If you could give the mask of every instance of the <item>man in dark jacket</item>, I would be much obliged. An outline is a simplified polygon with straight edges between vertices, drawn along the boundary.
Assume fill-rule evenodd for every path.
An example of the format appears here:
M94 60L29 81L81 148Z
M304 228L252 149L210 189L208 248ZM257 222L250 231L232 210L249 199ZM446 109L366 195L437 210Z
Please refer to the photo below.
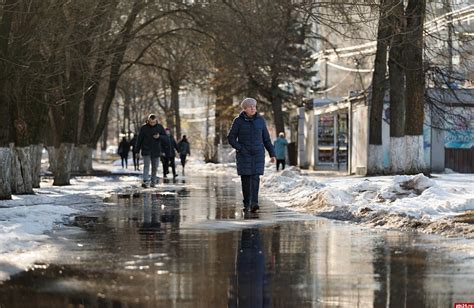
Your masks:
M175 165L175 150L178 151L178 147L176 141L172 135L169 128L166 128L165 132L165 136L162 137L161 142L162 147L163 169L163 177L167 178L167 174L169 171L169 167L171 166L173 174L173 177L177 177Z
M149 186L154 187L156 183L156 175L158 167L161 150L160 138L166 135L166 134L162 125L158 123L158 118L153 114L149 114L146 124L141 127L137 140L136 146L134 150L138 153L141 149L141 154L143 158L144 165L143 170L143 182L142 187L146 188ZM150 174L149 176L150 162L152 167L151 174L151 184L150 181Z
M256 111L256 100L252 98L245 98L241 104L243 111L234 120L227 137L229 143L237 152L237 172L241 177L244 208L244 211L250 211L254 212L259 209L258 201L259 185L259 177L264 174L265 154L265 148L271 157L271 162L275 163L275 154L274 150L265 121Z

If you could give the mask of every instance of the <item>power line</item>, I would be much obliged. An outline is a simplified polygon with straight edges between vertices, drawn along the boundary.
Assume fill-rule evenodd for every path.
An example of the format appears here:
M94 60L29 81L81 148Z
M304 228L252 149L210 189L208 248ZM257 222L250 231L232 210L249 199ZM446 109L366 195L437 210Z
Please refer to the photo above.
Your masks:
M373 69L356 69L343 66L333 63L329 62L326 62L328 65L341 70L350 72L365 73L371 73L375 70Z
M335 49L323 50L312 55L312 58L318 60L319 63L327 60L333 60L339 58L345 58L359 55L372 54L376 51L376 45L377 41ZM425 35L431 34L442 31L447 24L457 22L465 22L470 20L474 15L474 4L461 9L449 12L433 19L425 24Z

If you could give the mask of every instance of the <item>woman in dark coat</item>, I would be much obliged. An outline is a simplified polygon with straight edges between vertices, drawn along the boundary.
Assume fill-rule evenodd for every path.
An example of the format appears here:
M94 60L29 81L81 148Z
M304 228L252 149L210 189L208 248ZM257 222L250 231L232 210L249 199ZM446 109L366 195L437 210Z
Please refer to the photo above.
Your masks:
M186 135L183 135L181 140L178 143L178 150L182 167L182 171L183 177L185 173L184 170L186 162L186 158L189 154L190 156L190 145L187 139Z
M234 120L227 137L229 143L237 152L237 173L241 176L244 210L254 212L259 209L258 201L259 185L259 177L264 174L265 154L265 148L271 157L271 162L275 163L275 153L265 121L256 111L256 100L252 98L245 98L241 104L243 111Z
M169 128L164 129L166 133L161 142L162 150L163 172L163 177L166 178L169 172L169 168L171 165L174 179L177 175L175 165L175 150L178 151L178 147L176 142L173 136L172 136Z
M121 159L122 170L124 168L128 168L128 158L130 147L130 145L126 138L127 137L123 137L118 147L118 154L120 155Z

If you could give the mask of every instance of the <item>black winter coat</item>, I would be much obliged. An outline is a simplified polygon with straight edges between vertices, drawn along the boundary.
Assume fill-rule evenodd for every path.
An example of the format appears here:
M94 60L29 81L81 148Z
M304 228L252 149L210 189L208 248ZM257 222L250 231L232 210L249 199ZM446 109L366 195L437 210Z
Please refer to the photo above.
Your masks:
M130 141L131 150L134 152L135 152L135 149L137 141L137 137L135 134L134 136Z
M126 140L122 140L119 144L117 152L121 157L127 157L130 149L130 145Z
M178 151L180 155L181 156L185 156L190 155L190 145L188 141L186 140L180 140L182 141L178 142Z
M178 151L178 147L176 142L173 136L171 135L166 135L164 136L159 138L161 139L162 153L164 153L164 156L168 158L175 157L175 150Z
M154 126L148 125L150 124L146 124L141 127L137 140L136 146L134 150L137 152L141 151L142 156L150 156L154 158L159 157L161 153L161 144L160 139L166 136L165 130L161 124L157 124ZM156 139L152 137L156 134L160 134L160 138Z
M242 111L239 116L235 118L227 137L229 143L237 152L237 169L238 175L263 175L264 171L265 157L265 148L271 157L275 157L275 153L264 118L257 113L254 117L250 118Z

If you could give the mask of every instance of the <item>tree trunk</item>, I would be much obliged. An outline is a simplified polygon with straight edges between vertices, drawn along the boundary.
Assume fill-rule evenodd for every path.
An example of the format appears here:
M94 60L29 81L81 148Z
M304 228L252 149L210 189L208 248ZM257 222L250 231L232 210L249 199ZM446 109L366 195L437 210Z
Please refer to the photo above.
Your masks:
M166 128L171 128L175 127L175 116L173 110L167 110L169 111L165 111L166 121L161 123L165 125L163 126Z
M71 167L71 172L74 173L78 173L79 171L79 156L78 149L79 145L75 144L75 145L72 152Z
M92 149L96 146L97 142L92 142L94 130L96 122L96 115L95 108L100 85L101 77L106 67L109 54L105 41L99 41L99 44L95 44L93 38L99 34L110 30L113 18L110 12L114 11L118 1L103 0L98 3L94 17L89 25L87 33L88 41L88 46L84 49L84 53L87 57L95 47L98 52L96 56L97 59L92 69L88 69L86 73L89 77L86 81L83 93L83 113L81 129L79 133L79 140L78 147L81 148L87 146ZM87 161L92 161L92 156L85 157L79 161L77 168L79 172L85 171L92 171L92 162L90 165L90 170ZM93 154L92 150L87 153ZM80 157L83 157L81 152Z
M406 149L405 156L406 154L405 174L409 174L428 173L425 162L424 157L424 146L423 135L412 136L408 135L405 138Z
M70 185L71 169L71 164L73 156L74 144L72 143L61 143L60 147L55 149L55 158L56 158L54 170L54 180L53 185L58 186Z
M406 154L404 155L406 149L404 137L405 133L405 77L403 51L404 47L404 37L405 27L403 2L396 0L391 0L389 21L391 25L391 29L392 39L390 43L389 59L388 63L389 67L390 95L390 143L391 171L397 174L402 173L405 165Z
M125 133L128 140L132 139L131 138L130 121L130 108L129 104L130 104L129 100L125 99L124 102L124 112L123 110L124 116L124 120L122 129L124 133Z
M73 156L71 164L71 172L77 173L83 175L92 174L93 169L92 168L92 156L93 150L86 145L75 145L72 156Z
M235 110L232 106L231 86L225 81L225 75L221 75L223 72L218 72L214 78L214 82L216 83L215 90L215 114L214 112L215 118L214 122L215 124L215 129L213 146L209 147L210 154L208 156L211 161L217 163L219 155L218 154L219 144L227 144L227 139L226 137L228 132L227 128L231 126L232 120L236 115Z
M106 125L106 121L108 117L109 111L115 96L116 89L120 78L120 70L128 45L132 39L132 33L133 26L138 15L144 4L139 1L134 1L131 11L121 32L120 42L116 48L115 52L110 64L110 70L108 88L105 96L97 125L95 126L95 130L90 144L96 144L99 140Z
M384 169L383 162L384 159L383 154L383 147L380 143L380 145L376 144L369 144L368 148L367 167L367 175L379 175L384 173Z
M92 163L92 159L93 149L91 148L87 145L80 145L76 147L75 146L74 155L75 159L77 160L76 165L76 171L81 174L91 174L93 170Z
M41 174L41 161L43 148L43 144L38 144L34 145L30 145L32 168L32 182L33 188L40 188Z
M1 147L0 150L0 200L6 200L12 198L11 183L11 171L12 161L11 148L7 147Z
M54 174L56 169L56 161L57 163L56 154L56 148L53 146L47 146L48 158L49 165L48 170Z
M388 39L390 30L390 26L387 19L387 14L388 6L386 0L381 0L377 39L377 45L372 82L372 94L370 103L369 136L368 166L367 171L367 175L383 174L383 160L382 137L382 120L383 104L385 93L385 83L387 60L387 55Z
M423 156L423 139L424 107L425 79L423 65L423 51L424 43L423 39L424 17L426 6L426 0L409 0L406 9L407 24L405 56L407 69L406 72L406 114L405 131L407 147L407 162L405 170L406 173L415 173L426 172L426 168Z
M76 100L73 99L64 106L54 107L54 125L58 125L58 130L54 133L56 134L55 139L59 141L59 147L55 143L54 157L50 157L50 165L53 173L54 179L53 185L63 186L64 185L69 185L69 180L72 169L72 162L74 153L73 151L74 147L69 148L70 143L74 145L77 141L77 137L79 112L79 102L75 96ZM55 162L51 162L53 158Z
M12 153L9 144L12 140L10 130L11 125L10 108L10 100L7 93L9 93L11 88L7 84L11 67L7 59L9 59L8 50L11 31L13 14L18 1L14 0L8 0L3 4L2 15L0 18L0 100L0 200L4 200L11 199L12 196L11 183Z
M273 97L271 102L272 106L273 115L274 123L276 131L275 133L277 134L281 132L285 132L284 128L284 117L282 109L282 99L280 95L278 94L280 90L276 81L274 81L272 85L272 95Z
M91 80L84 94L83 101L84 101L83 108L83 114L82 123L79 141L80 144L88 144L90 145L93 134L96 121L95 103L99 89L99 82L100 74L102 73L105 66L105 60L100 58L96 64L94 68L94 72L91 78Z
M390 172L396 174L403 174L405 167L407 159L406 150L407 152L405 137L390 137Z
M180 138L181 136L181 122L179 108L179 92L180 86L179 88L179 83L175 82L171 82L171 105L173 109L174 113L175 123L175 130L174 134L176 138Z
M16 147L11 143L10 147L12 155L11 182L12 194L33 194L33 188L31 166L31 154L30 147Z
M2 10L2 15L0 19L0 147L8 147L11 140L10 128L11 124L10 111L10 99L8 95L11 91L11 87L6 82L11 78L10 74L12 69L10 64L8 53L12 22L13 13L15 10L14 6L17 4L17 0L7 0L4 4Z

